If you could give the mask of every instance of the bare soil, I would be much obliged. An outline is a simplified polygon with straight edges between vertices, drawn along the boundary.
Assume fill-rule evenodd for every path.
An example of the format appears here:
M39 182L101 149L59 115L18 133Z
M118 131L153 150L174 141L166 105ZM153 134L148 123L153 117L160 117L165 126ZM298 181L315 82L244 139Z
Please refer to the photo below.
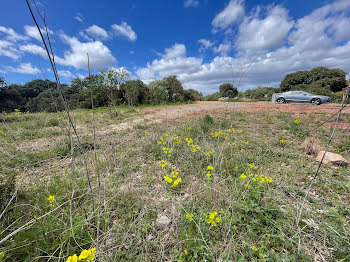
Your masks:
M224 111L261 112L282 112L294 114L297 116L299 114L316 114L321 113L330 114L334 114L340 109L341 105L339 104L324 104L317 106L309 104L274 104L270 102L229 102L207 101L201 101L195 104L165 106L161 106L143 109L140 111L140 115L134 118L128 118L124 122L101 127L96 129L96 135L99 136L111 135L119 131L135 127L136 125L149 124L153 124L175 119L198 117L207 114L216 114ZM51 146L62 140L62 137L54 137L52 140L42 139L27 141L22 144L22 148L39 149ZM82 135L91 134L91 130L87 130L81 125L79 134ZM350 123L346 122L339 123L339 128L350 128ZM350 106L344 109L342 113L350 113ZM330 122L324 125L326 127L333 127L334 123Z

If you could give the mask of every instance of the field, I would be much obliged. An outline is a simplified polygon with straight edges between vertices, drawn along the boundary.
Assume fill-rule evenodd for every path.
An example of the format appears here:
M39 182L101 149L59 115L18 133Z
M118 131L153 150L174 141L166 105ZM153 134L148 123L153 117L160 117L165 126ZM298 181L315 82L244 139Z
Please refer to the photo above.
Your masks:
M326 147L335 123L335 117L321 126L339 109L340 105L274 105L267 103L241 103L201 102L196 104L149 107L115 107L90 110L76 110L71 112L79 139L68 123L65 113L41 113L33 114L17 112L2 115L0 131L0 254L4 255L4 261L66 261L68 257L96 247L95 261L350 261L350 172L347 166L323 165L311 188L310 186L318 166L314 156ZM350 109L345 108L328 150L350 160Z

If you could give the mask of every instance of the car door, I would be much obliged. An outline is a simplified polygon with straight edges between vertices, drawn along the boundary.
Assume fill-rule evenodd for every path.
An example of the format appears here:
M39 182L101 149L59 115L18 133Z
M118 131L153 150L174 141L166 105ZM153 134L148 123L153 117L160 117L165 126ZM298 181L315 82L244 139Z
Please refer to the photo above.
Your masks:
M301 95L301 102L305 102L305 103L310 101L310 96L312 95L306 92L302 92Z
M290 92L290 93L287 100L291 102L299 102L301 98L299 93L295 91L294 91Z

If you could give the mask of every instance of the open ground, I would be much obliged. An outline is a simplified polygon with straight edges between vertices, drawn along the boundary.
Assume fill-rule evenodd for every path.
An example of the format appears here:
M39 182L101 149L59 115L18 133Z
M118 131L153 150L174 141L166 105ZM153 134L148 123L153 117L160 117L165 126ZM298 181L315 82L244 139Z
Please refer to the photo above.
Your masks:
M325 149L335 123L335 117L321 127L341 106L327 104L319 106L288 104L278 105L265 102L249 103L201 102L195 104L136 108L130 107L99 108L94 110L75 110L71 112L80 138L70 139L65 113L18 113L4 114L0 132L1 143L0 158L1 173L3 177L1 199L0 252L5 251L7 261L66 261L68 257L85 249L96 248L96 261L349 261L350 235L350 179L348 166L323 165L315 183L309 187L318 165L314 157L320 150ZM344 108L329 150L350 159L350 109ZM300 220L296 217L302 208Z

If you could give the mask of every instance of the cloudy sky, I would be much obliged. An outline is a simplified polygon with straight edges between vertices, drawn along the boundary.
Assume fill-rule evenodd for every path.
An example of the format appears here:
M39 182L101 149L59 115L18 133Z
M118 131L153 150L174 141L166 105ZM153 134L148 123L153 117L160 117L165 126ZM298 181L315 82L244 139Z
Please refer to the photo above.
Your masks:
M57 65L62 82L70 83L71 78L87 75L87 51L90 56L90 64L94 71L104 68L126 68L134 78L139 78L147 83L171 74L177 75L186 88L194 88L206 94L217 91L219 84L226 82L232 82L242 90L259 86L278 86L285 74L318 66L337 68L350 72L350 0L277 0L273 1L261 0L228 0L224 1L212 0L145 0L128 1L102 0L98 1L76 0L45 1L39 0L37 4L40 12L45 13ZM10 83L23 83L35 78L53 78L49 63L38 34L24 0L12 0L2 4L2 12L0 18L0 74Z

